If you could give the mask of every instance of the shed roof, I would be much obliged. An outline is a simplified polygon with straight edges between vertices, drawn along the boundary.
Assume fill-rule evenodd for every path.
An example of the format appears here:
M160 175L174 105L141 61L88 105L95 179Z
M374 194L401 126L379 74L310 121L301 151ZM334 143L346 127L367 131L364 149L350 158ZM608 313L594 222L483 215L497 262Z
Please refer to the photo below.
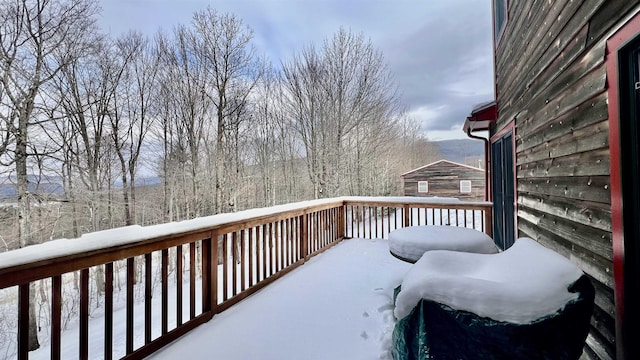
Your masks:
M437 161L420 167L406 172L399 176L403 177L407 175L427 168L435 165L443 163L447 163L453 165L467 168L471 170L479 171L484 172L484 169L479 168L447 160L442 159Z

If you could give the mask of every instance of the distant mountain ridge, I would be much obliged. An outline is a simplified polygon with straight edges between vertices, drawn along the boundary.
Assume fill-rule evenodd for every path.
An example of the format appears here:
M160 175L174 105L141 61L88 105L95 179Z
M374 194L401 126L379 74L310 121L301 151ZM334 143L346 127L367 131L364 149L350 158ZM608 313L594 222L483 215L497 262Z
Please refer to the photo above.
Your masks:
M467 139L456 139L454 140L446 140L433 142L437 147L442 159L464 164L478 166L478 160L482 160L484 157L484 144L481 140Z
M63 195L64 191L62 179L58 176L51 176L41 179L33 175L29 175L28 191L31 193L47 196L56 196ZM14 199L17 195L17 188L15 178L4 178L0 180L0 200L9 199ZM136 186L151 186L161 184L162 180L159 176L149 176L136 178ZM117 187L122 187L122 183L121 179L115 180L113 185Z

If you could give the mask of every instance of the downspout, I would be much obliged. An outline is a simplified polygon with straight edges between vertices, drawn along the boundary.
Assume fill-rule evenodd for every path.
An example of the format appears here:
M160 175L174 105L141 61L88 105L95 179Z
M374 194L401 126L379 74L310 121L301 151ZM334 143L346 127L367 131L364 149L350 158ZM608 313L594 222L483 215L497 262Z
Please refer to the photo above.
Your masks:
M482 140L484 143L484 154L485 176L485 196L484 200L487 201L489 200L489 175L490 169L489 164L490 166L489 157L489 140L483 137L477 136L471 134L471 129L468 127L466 132L468 137L472 139Z

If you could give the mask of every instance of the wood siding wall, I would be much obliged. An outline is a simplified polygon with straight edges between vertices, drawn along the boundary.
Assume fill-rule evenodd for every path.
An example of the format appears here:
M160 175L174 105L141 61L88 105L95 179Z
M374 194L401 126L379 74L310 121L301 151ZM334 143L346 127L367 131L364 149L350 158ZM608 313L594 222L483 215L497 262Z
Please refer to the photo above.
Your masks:
M457 198L467 201L484 201L485 187L485 176L484 171L466 166L462 166L449 162L439 162L430 166L418 169L403 176L404 196L447 197ZM460 193L460 180L471 180L472 189L471 193ZM422 193L418 192L418 181L428 181L428 193Z
M517 198L517 235L531 237L569 258L590 276L597 291L591 329L583 355L583 359L615 359L615 336L612 256L610 174L605 56L606 38L638 4L639 0L545 1L509 0L507 28L496 48L496 86L499 118L492 131L493 135L515 119Z

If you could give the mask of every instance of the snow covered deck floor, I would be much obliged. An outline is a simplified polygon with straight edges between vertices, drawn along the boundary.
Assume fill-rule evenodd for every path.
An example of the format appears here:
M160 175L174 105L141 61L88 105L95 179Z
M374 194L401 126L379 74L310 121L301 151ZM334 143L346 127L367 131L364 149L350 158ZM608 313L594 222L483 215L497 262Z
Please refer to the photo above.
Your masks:
M152 359L205 359L214 358L230 360L259 359L367 359L390 359L390 342L394 323L392 299L394 288L399 284L411 265L390 256L387 240L375 240L353 239L346 240L312 259L302 266L192 331L154 355Z

